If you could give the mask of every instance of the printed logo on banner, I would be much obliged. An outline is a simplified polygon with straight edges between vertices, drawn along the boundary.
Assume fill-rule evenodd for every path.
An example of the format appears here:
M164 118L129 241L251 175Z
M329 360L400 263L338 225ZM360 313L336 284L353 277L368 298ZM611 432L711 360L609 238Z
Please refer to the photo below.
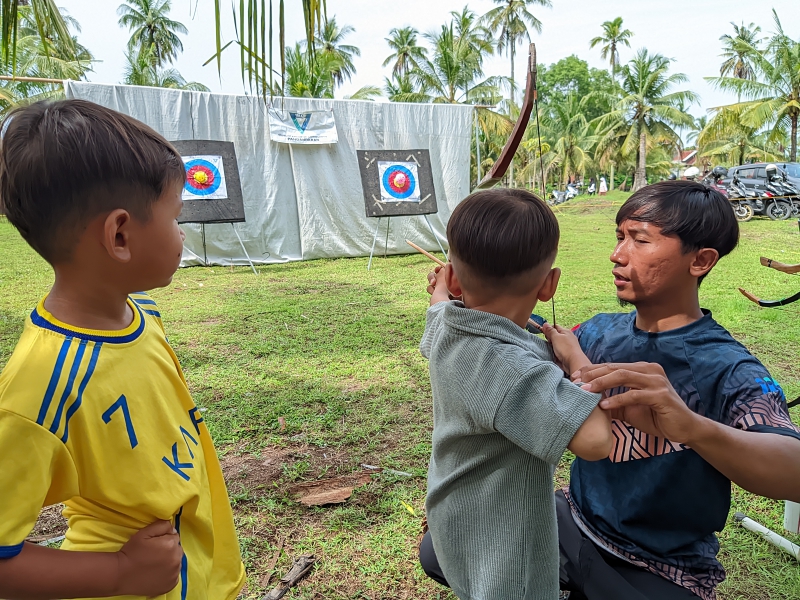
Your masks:
M312 113L299 113L289 112L290 116L295 126L300 133L305 133L311 118Z
M410 202L419 203L421 198L418 180L418 165L413 162L378 161L378 174L380 178L381 202Z
M186 172L186 182L182 195L182 200L202 200L227 199L228 195L223 165L221 156L183 156Z

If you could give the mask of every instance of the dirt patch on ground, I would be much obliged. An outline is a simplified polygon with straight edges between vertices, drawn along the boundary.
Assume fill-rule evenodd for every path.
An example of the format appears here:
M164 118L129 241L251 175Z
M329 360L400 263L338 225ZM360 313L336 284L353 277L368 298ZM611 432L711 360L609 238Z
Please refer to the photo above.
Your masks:
M38 542L64 535L67 529L67 522L61 514L64 508L64 504L58 504L43 508L40 512L38 519L34 528L26 539L33 542Z
M274 450L265 452L259 457L248 454L232 455L225 456L221 461L222 470L230 495L248 492L252 493L272 487L273 483L281 478L285 464L293 462L291 450Z

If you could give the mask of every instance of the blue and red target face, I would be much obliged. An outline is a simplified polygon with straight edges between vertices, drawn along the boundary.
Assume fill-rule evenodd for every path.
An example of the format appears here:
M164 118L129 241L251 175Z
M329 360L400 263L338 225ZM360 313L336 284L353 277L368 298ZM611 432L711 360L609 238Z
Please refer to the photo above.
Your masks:
M420 202L420 195L418 183L417 163L410 163L378 161L379 175L381 179L381 200L385 202Z
M183 194L183 200L200 199L213 199L226 198L227 194L221 156L195 156L193 157L185 157L186 181Z

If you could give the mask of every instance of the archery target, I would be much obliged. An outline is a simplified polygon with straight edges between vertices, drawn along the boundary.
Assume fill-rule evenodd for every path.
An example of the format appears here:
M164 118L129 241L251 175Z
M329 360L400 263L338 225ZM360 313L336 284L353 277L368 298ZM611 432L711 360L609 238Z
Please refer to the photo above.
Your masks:
M421 199L417 163L411 162L378 161L378 173L380 181L381 202L409 202L420 203Z
M186 182L182 195L182 200L206 200L227 199L228 195L222 157L211 155L183 156L186 172Z

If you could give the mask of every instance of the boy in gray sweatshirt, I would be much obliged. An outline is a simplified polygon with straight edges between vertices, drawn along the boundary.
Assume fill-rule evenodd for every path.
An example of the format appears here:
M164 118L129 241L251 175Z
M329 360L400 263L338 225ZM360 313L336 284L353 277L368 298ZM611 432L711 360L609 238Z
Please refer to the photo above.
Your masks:
M550 209L535 196L523 190L497 189L474 193L454 210L447 228L451 262L429 275L431 301L420 352L429 359L434 410L434 424L426 506L430 531L422 545L431 543L447 582L461 600L557 600L559 593L559 557L553 487L554 468L566 449L587 460L606 459L613 444L609 419L597 406L600 396L584 391L564 376L590 364L570 330L544 325L548 343L525 329L537 301L549 301L555 293L561 271L553 267L559 239L558 222Z

